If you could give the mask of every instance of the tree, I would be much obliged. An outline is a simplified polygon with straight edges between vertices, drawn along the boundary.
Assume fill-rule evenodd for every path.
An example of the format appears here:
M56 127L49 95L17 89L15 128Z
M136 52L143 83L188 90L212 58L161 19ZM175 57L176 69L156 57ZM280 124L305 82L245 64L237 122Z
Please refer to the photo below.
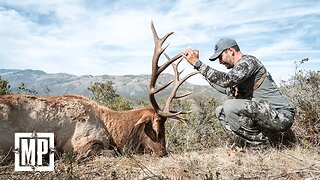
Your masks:
M108 83L100 83L96 82L90 87L87 89L93 93L93 100L100 104L108 107L111 109L119 111L120 110L128 110L132 109L132 106L130 102L122 97L118 94L116 92L113 87L113 84L115 84L111 81L106 82Z
M2 95L11 94L10 85L8 81L2 79L0 75L0 95Z
M22 82L20 86L18 87L19 93L23 94L27 94L36 95L39 93L35 90L34 90L27 88L23 82Z
M51 93L51 89L46 85L44 88L44 92L46 96L49 96Z

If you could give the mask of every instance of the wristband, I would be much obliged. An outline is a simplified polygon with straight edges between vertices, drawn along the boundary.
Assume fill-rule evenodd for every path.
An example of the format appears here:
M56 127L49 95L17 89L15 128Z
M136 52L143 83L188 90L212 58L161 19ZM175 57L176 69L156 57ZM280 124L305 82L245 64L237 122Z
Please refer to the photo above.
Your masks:
M194 65L194 69L198 70L202 64L202 63L199 59Z

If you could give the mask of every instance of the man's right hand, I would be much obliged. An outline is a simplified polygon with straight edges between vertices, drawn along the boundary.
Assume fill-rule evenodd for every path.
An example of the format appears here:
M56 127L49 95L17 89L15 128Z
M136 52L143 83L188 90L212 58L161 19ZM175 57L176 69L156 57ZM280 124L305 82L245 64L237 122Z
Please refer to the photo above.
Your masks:
M192 65L193 65L198 61L199 57L199 50L197 49L193 50L189 48L187 50L186 48L182 54L183 58L184 58Z

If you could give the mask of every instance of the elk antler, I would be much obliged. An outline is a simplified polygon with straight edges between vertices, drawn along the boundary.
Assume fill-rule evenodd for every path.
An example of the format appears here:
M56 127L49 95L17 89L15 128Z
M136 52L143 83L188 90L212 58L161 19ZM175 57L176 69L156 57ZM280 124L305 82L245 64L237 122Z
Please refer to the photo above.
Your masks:
M150 83L150 88L149 97L151 104L159 116L164 117L169 117L181 120L182 118L177 115L184 114L188 112L176 111L170 111L170 104L174 98L175 99L182 98L192 93L193 92L189 92L183 95L177 96L176 92L181 85L185 81L192 76L199 72L193 72L187 75L181 79L179 77L183 71L179 72L177 67L182 60L182 53L180 53L172 58L171 58L164 52L169 45L169 44L163 48L162 46L168 37L174 33L169 31L163 38L159 38L155 29L152 21L151 23L151 27L153 34L155 45L153 57L152 62L152 71ZM175 80L172 80L157 89L155 88L157 78L171 63L174 70L175 76ZM174 87L170 95L167 100L163 112L160 108L155 98L155 94L159 92L169 86L169 85L175 82ZM160 56L164 53L164 54L167 59L165 63L160 66L158 64ZM177 60L180 59L176 64L172 63Z

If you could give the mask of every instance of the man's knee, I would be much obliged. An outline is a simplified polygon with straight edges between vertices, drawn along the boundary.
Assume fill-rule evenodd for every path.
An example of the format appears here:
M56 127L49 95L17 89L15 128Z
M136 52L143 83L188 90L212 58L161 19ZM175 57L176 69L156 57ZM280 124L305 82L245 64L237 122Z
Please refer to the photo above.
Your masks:
M239 113L239 111L243 110L245 108L244 104L245 106L245 100L239 99L230 99L226 101L223 105L223 107L225 114L230 114Z
M280 112L273 108L269 102L265 100L262 100L258 102L248 102L247 104L247 108L250 113L252 113L252 116L256 123L257 127L263 131L268 132L283 132L287 130L292 126L293 120L293 115L291 114Z

